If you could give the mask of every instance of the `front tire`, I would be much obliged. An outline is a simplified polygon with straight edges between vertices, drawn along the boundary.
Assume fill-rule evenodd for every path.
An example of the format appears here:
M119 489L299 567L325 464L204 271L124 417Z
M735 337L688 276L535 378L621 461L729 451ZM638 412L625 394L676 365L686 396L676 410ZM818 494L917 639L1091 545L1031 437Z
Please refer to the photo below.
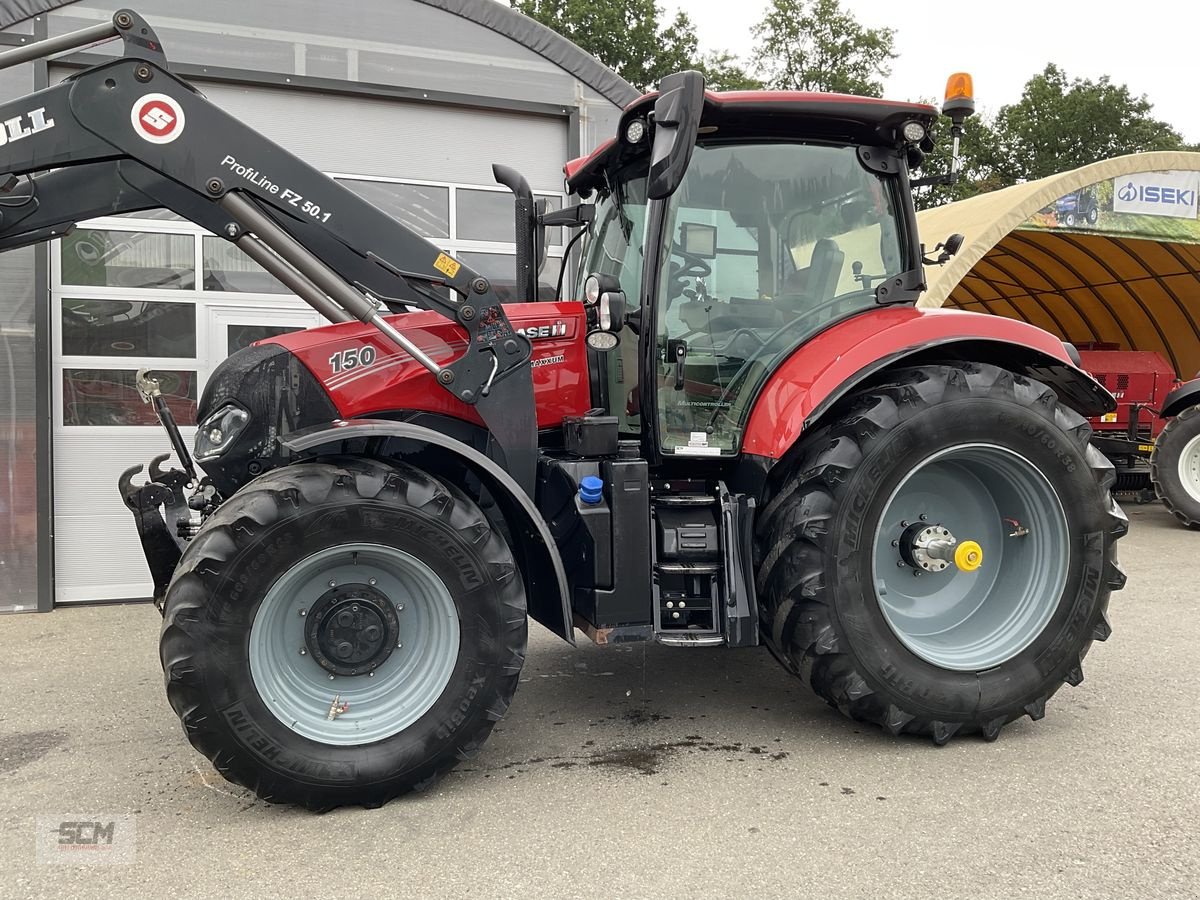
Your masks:
M791 464L782 467L758 522L758 590L766 641L780 659L820 696L852 718L878 724L894 734L919 732L941 744L957 733L978 732L993 740L1004 725L1026 714L1036 720L1063 682L1080 683L1082 660L1093 640L1106 640L1110 630L1105 614L1110 593L1125 581L1115 557L1115 542L1127 530L1127 520L1110 495L1113 467L1090 444L1091 428L1083 418L1058 404L1054 392L1042 384L987 364L953 363L893 371L885 383L859 392L832 414L833 422L802 441Z
M425 788L479 748L507 708L516 688L527 642L523 584L507 544L468 496L414 467L354 458L291 465L255 479L221 506L187 547L166 596L160 652L169 698L191 742L227 780L252 789L262 799L321 810L344 804L377 806L402 793Z
M1156 440L1151 456L1151 478L1156 495L1179 521L1191 528L1200 527L1200 406L1192 406L1170 419Z

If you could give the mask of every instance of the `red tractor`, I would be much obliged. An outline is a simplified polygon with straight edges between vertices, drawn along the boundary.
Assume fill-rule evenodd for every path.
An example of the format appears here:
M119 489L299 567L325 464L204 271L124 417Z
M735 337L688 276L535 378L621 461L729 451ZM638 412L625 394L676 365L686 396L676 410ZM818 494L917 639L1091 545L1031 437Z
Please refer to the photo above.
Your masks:
M1140 502L1149 502L1157 496L1179 521L1190 527L1200 527L1200 378L1182 383L1171 364L1158 352L1120 350L1116 344L1091 343L1078 345L1080 364L1114 395L1118 408L1091 420L1095 432L1093 443L1113 461L1118 476L1114 491L1133 495Z
M531 298L545 227L580 228L581 275L556 302L502 303L487 280L213 105L170 71L151 29L125 9L112 22L0 55L0 66L119 35L126 54L0 110L25 135L0 149L1 170L34 178L8 187L0 247L43 240L87 216L165 206L234 243L336 324L263 341L232 356L211 374L199 404L197 441L189 454L151 377L138 383L159 414L184 469L152 472L141 487L122 477L164 613L160 651L169 698L190 740L223 775L268 799L324 808L349 802L374 805L429 784L478 749L512 701L524 663L528 615L569 643L578 629L600 645L643 640L719 653L760 644L846 716L942 744L958 733L994 739L1009 721L1038 717L1062 683L1079 684L1090 643L1108 638L1108 596L1124 582L1114 549L1128 522L1112 498L1113 467L1092 445L1088 418L1114 410L1114 400L1047 332L999 317L913 308L926 282L909 176L928 151L937 110L925 105L799 92L707 93L699 73L674 74L623 112L616 137L565 170L578 205L554 213L538 208L516 172L496 170L515 193L518 290ZM957 97L947 110L961 117L970 99Z

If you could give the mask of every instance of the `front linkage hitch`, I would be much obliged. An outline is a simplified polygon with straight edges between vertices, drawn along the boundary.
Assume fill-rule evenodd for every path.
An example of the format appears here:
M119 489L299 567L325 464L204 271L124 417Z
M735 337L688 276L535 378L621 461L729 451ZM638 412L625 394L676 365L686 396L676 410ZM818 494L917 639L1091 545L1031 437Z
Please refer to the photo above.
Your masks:
M162 395L158 380L149 376L144 368L136 374L136 387L143 401L151 405L160 424L167 434L173 449L183 468L163 470L161 466L171 454L161 454L150 461L148 473L150 479L140 486L133 483L133 477L144 470L141 464L130 467L121 474L118 485L123 502L133 514L154 585L154 602L161 612L165 593L185 545L198 526L193 520L194 511L206 517L220 500L209 480L199 478L190 454L171 411ZM192 497L185 497L185 489L193 489Z

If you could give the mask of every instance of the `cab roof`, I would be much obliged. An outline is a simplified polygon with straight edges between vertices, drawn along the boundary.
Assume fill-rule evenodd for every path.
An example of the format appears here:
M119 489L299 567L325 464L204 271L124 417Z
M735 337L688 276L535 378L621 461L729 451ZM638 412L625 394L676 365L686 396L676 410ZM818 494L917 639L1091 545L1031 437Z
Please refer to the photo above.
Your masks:
M724 138L837 141L858 145L891 146L902 143L898 132L905 122L916 120L929 129L940 113L928 104L891 101L836 93L762 90L754 91L706 92L700 128L703 134ZM573 193L586 192L603 184L605 171L619 166L648 150L651 141L646 138L632 146L623 137L627 125L632 119L648 117L659 94L654 92L640 97L623 110L616 137L608 139L589 155L568 162L564 168L568 187Z

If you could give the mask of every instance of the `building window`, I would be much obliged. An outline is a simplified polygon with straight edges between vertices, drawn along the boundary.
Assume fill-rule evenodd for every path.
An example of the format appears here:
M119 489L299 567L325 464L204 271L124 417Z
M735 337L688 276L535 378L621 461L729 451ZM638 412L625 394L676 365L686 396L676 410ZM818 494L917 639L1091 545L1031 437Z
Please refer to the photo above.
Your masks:
M203 291L287 294L291 291L234 245L224 239L207 235L202 237L203 281Z
M338 182L417 233L432 240L450 238L450 188L445 186L413 184L398 182L338 177Z
M78 229L62 239L62 280L64 284L103 287L171 289L193 289L195 284L194 242L190 235L134 231L119 231L99 229Z
M142 401L136 387L136 370L63 367L62 373L63 405L63 426L154 426L158 424L152 407ZM151 374L158 379L164 398L177 421L188 423L195 422L197 395L197 372L181 370L156 370Z
M137 299L90 299L62 298L61 315L62 354L71 356L156 357L196 357L196 307L190 303L153 301Z

